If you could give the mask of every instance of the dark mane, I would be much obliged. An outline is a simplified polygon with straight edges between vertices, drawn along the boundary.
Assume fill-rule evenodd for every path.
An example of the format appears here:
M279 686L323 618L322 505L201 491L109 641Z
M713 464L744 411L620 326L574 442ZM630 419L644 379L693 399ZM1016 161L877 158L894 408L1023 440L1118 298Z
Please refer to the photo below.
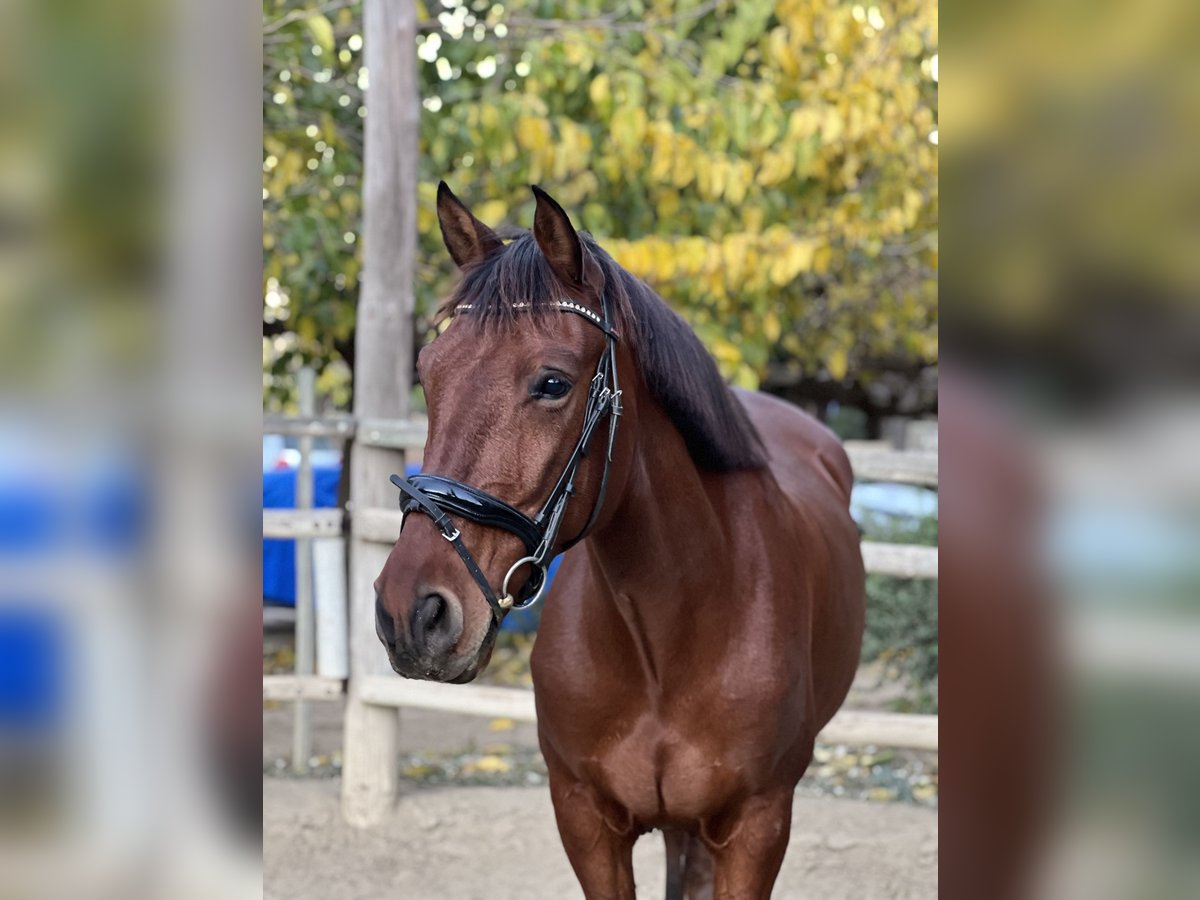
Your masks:
M687 323L648 286L623 269L588 234L578 235L605 275L605 293L621 339L629 343L651 394L663 407L682 436L696 465L706 470L725 471L762 467L767 455L758 432L720 374L713 359ZM467 304L484 325L514 320L513 303L531 304L534 319L548 308L548 302L570 294L556 277L531 234L523 231L504 235L511 238L505 247L466 272L440 313L450 315L459 304Z

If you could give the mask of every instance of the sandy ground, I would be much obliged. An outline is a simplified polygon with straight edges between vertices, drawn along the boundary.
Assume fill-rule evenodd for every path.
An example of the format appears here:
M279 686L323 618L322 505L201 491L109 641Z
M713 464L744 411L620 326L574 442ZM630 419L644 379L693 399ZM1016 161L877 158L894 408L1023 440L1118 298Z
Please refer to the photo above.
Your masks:
M376 829L355 830L340 820L338 779L264 777L264 896L273 900L457 900L531 900L582 897L558 839L547 787L420 786L406 779L401 800L388 820ZM879 802L801 795L796 800L790 848L773 897L813 900L875 900L937 897L937 811L907 803ZM411 709L400 710L400 753L457 753L501 742L517 751L536 747L536 726L518 723L497 733L488 719ZM292 716L288 704L271 704L263 710L263 763L266 770L290 754ZM661 836L645 835L635 848L635 868L641 897L663 897L664 874ZM343 702L312 703L313 754L327 759L341 749Z
M407 789L391 817L381 827L356 831L341 820L338 809L339 780L264 780L264 896L273 900L467 900L559 900L582 897L558 840L547 788L464 787ZM937 896L937 815L932 811L905 804L879 804L840 799L797 797L790 848L773 897L879 900L886 898L933 898ZM662 897L664 877L661 837L645 835L635 848L635 869L641 897Z

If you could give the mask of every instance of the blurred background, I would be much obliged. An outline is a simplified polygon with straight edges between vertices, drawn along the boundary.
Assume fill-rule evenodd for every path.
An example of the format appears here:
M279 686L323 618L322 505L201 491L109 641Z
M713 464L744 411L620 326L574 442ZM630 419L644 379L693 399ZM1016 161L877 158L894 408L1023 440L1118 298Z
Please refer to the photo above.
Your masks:
M15 2L0 4L0 884L11 897L240 897L261 892L258 673L258 515L254 507L261 409L256 331L260 107L258 95L258 10L236 16L220 5L129 1L101 4Z
M940 371L943 502L940 552L944 822L941 887L952 895L1010 896L1039 883L1043 897L1194 897L1200 889L1200 794L1192 761L1200 757L1200 443L1200 172L1195 165L1200 105L1199 9L1193 4L1160 0L1147 4L1038 3L1010 9L971 3L953 19L944 107L951 123L943 161L952 252L941 282L943 340Z

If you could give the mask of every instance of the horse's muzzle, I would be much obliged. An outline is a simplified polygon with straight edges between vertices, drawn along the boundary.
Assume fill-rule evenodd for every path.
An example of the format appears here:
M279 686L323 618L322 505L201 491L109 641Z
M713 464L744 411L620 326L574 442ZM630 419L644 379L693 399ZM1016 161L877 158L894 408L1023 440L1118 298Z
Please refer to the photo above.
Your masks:
M376 598L376 632L386 650L391 668L403 677L443 682L462 683L472 680L486 665L490 658L497 630L494 623L488 629L478 647L470 648L457 648L464 631L463 609L457 597L448 590L426 591L415 599L406 616L396 617L389 614L380 596Z

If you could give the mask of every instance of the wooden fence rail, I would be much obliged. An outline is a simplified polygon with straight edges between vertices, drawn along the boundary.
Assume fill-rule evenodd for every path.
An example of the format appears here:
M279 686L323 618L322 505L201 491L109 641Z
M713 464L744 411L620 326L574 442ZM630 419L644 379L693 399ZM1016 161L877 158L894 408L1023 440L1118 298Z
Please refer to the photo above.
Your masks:
M844 444L857 480L902 483L935 488L938 484L938 460L936 451L897 450L882 442L868 441L849 441Z
M936 578L938 573L938 552L936 547L863 541L862 546L864 564L869 573L909 578ZM269 509L263 511L263 536L269 538L329 537L342 535L344 515L340 509L308 510ZM393 544L399 533L402 516L398 509L369 508L357 511L352 517L354 531L362 540L385 544Z
M342 510L333 508L295 509L272 509L263 509L263 537L271 539L292 539L302 537L341 537L344 517Z
M386 677L368 677L361 686L361 696L370 702L385 706L410 707L528 722L537 722L532 690L479 685L450 685ZM821 733L819 740L824 743L870 744L896 748L936 750L938 739L938 716L845 711L839 712Z
M427 422L421 418L398 421L338 415L321 417L264 416L263 433L297 437L320 437L338 440L351 440L369 446L409 451L422 451L427 437ZM936 451L918 450L897 450L882 441L848 441L844 444L857 480L902 483L936 488L938 484L938 461Z

